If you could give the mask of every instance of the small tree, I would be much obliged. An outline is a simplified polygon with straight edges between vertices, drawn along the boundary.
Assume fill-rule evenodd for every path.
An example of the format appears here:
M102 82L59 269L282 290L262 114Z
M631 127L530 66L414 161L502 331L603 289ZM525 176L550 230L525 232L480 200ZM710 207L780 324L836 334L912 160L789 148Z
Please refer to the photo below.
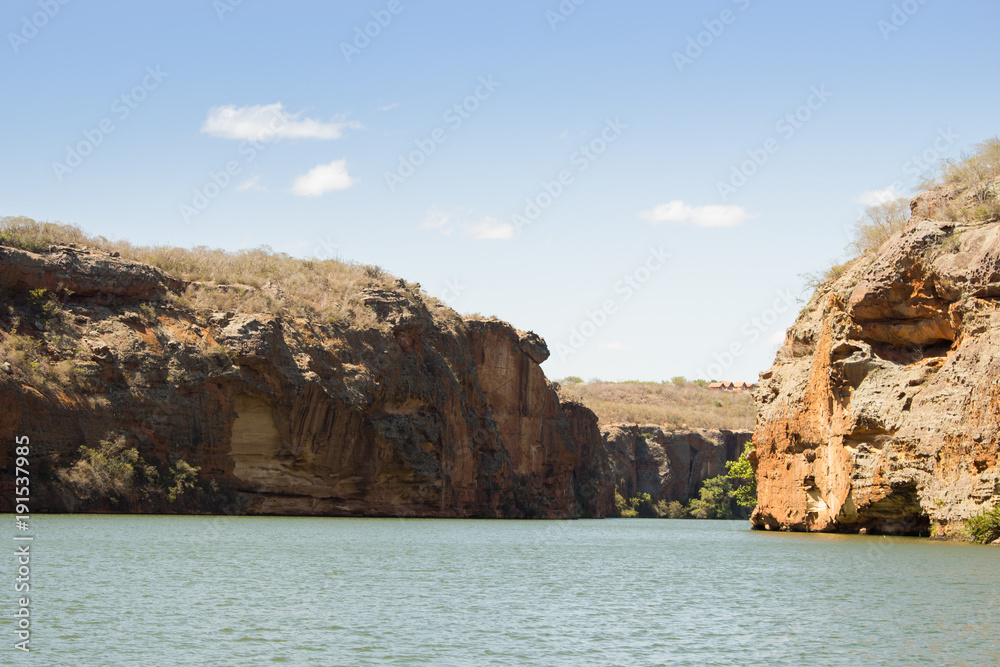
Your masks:
M877 250L895 233L903 228L909 218L909 201L906 197L892 200L868 207L860 219L856 222L853 230L855 239L849 244L848 249L857 255L862 255Z
M731 503L732 495L732 489L728 477L722 475L705 480L699 492L699 498L690 500L691 516L701 519L729 519L732 515Z
M666 514L667 517L673 519L683 519L690 518L689 509L680 501L675 500L670 502L667 507Z
M740 456L736 461L726 462L728 476L733 485L733 496L740 506L751 508L757 506L757 484L755 472L749 460L749 453L754 450L753 442L748 442Z

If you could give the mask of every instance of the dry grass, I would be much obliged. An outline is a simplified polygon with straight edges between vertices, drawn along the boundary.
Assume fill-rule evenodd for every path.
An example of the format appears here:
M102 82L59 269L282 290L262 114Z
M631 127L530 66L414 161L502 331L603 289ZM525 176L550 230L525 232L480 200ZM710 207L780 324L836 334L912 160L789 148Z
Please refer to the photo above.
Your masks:
M951 204L944 212L946 218L953 221L967 220L974 221L988 221L1000 219L1000 138L993 137L975 145L971 154L964 153L958 160L945 160L939 169L940 177L927 180L923 185L926 190L944 185L954 187Z
M64 358L55 362L43 342L35 338L8 332L0 332L0 362L10 363L11 372L29 381L38 388L80 389L80 378L78 372L78 362L72 358ZM65 355L66 351L60 351Z
M631 382L615 383L598 381L587 383L562 382L559 391L561 399L579 401L596 413L601 424L618 423L655 424L674 429L683 428L715 428L739 430L753 429L755 418L755 407L749 392L733 392L708 389L692 382L650 383Z
M192 283L175 301L178 305L199 311L268 312L335 322L377 326L377 319L364 304L362 291L368 288L384 288L397 285L396 279L380 267L333 260L301 260L263 247L232 252L200 246L188 249L162 246L147 247L88 235L77 226L37 221L23 217L0 217L0 244L40 253L46 253L50 246L74 244L92 251L117 252L121 257L154 266L175 278ZM435 304L433 310L445 318L454 317L440 304Z
M909 219L910 213L909 198L898 198L887 202L868 207L862 217L856 222L853 230L854 240L848 245L848 250L857 256L875 252L893 236L904 228Z

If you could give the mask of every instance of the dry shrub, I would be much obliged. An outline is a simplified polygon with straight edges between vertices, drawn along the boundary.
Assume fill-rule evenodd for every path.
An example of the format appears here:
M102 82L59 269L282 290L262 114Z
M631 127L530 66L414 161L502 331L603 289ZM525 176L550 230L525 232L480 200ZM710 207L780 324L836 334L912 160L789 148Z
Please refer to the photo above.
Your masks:
M904 228L909 218L910 211L908 198L899 198L868 207L860 219L856 222L853 230L854 239L847 248L856 255L863 255L877 251L891 237Z
M192 283L184 293L173 298L178 305L201 311L265 312L302 317L319 317L328 321L352 321L359 315L364 322L379 323L365 312L362 292L367 288L384 288L395 284L394 278L382 268L330 259L322 260L300 260L265 246L232 252L200 246L189 249L163 246L146 247L85 234L79 227L58 223L40 222L24 217L0 217L0 243L34 252L47 252L50 246L72 244L92 250L120 253L121 257L155 266L173 277Z
M135 448L125 448L124 442L119 438L114 440L102 440L97 448L80 446L80 459L68 468L57 472L57 476L64 483L71 487L76 496L85 499L118 498L129 495L135 487L136 483L151 474Z

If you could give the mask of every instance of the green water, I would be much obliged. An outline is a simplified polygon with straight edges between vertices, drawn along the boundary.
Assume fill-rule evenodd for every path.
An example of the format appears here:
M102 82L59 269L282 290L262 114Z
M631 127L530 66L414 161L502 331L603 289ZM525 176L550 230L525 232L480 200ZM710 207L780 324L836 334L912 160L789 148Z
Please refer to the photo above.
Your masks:
M511 665L785 664L790 665L934 664L1000 665L1000 549L899 538L757 533L742 522L627 520L552 522L235 517L33 516L31 654L17 652L9 613L0 650L0 664L67 665L362 665L366 664ZM8 610L15 610L14 558L4 559Z

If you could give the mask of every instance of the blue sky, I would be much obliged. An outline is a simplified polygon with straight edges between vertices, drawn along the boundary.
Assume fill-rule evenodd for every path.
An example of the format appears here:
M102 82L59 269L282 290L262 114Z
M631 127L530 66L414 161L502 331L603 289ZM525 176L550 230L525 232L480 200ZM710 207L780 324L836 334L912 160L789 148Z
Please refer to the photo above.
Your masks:
M802 274L821 271L842 257L852 223L879 191L910 194L925 161L951 157L998 132L999 4L984 1L832 2L610 2L606 0L531 2L265 2L261 0L102 2L40 0L0 4L3 110L0 213L75 224L94 234L141 243L238 249L266 244L295 256L330 256L383 266L465 313L493 314L545 337L554 354L543 366L550 377L663 380L675 375L751 381L768 366L805 293Z

